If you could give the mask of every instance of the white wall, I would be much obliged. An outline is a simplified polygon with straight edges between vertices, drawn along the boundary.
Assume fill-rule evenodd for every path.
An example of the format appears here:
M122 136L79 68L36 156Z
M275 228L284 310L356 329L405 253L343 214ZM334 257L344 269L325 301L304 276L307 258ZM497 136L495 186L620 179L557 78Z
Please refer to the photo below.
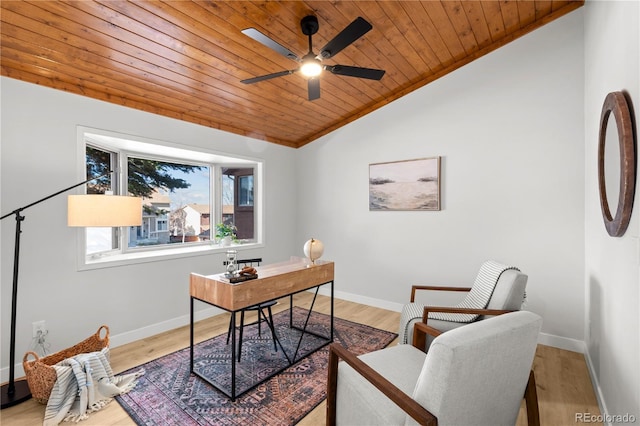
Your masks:
M603 101L609 92L625 90L633 103L636 127L640 121L640 2L587 1L585 8L585 169L586 173L585 202L585 272L586 306L585 338L589 363L603 408L610 415L634 414L637 422L640 417L640 250L640 212L640 188L636 187L635 204L629 228L621 238L612 238L606 233L600 209L597 174L597 154L599 122Z
M408 301L411 283L462 285L471 284L483 260L492 259L515 265L529 275L527 308L543 316L547 342L581 351L584 328L584 219L583 20L580 9L351 124L340 129L299 150L298 163L300 208L298 238L300 244L313 235L325 243L325 258L336 261L336 290L343 296L395 309ZM368 210L368 164L419 158L442 155L442 210L438 212L372 212Z
M286 260L292 253L296 219L294 152L295 150L78 96L3 77L1 81L1 155L1 209L4 214L78 182L76 126L81 125L264 160L266 180L266 247L245 253L250 257L262 256L266 262ZM78 272L76 266L76 229L66 227L66 196L61 195L24 211L25 219L22 232L17 318L16 362L21 363L23 354L30 348L33 321L46 320L53 352L76 343L92 334L104 323L109 326L116 345L186 323L189 312L188 279L190 272L213 273L222 271L223 254L205 255L159 262ZM7 380L12 274L15 220L9 217L2 221L1 291L2 381ZM15 371L19 378L22 367Z

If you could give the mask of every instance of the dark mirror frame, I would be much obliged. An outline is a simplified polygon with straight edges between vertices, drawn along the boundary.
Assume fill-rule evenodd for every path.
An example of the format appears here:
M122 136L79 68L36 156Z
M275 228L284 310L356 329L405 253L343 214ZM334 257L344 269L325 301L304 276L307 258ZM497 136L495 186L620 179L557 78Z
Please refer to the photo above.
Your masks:
M601 208L606 229L611 237L620 237L625 233L630 221L634 199L636 174L636 145L631 112L624 92L611 92L606 96L601 113L598 152L598 177ZM608 121L612 112L618 132L620 159L620 179L618 203L616 212L614 217L612 217L607 198L605 182L605 146Z

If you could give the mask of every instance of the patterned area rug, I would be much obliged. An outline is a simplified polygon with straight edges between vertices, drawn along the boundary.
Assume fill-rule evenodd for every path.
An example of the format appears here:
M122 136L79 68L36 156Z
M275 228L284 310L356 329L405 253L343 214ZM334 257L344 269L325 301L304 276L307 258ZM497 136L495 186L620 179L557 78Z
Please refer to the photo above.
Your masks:
M221 392L189 372L190 355L188 347L127 371L132 372L143 366L146 370L133 391L115 398L138 425L294 425L326 398L328 347L316 348L323 343L312 335L305 335L296 358L301 360L240 396L233 402ZM245 326L241 362L237 363L238 391L249 386L252 381L281 370L286 360L280 347L275 352L270 331L263 321L262 335L258 336L258 325ZM358 355L386 347L397 335L393 333L334 317L334 340ZM196 345L194 352L194 368L224 388L230 376L230 352L225 333ZM289 327L289 310L273 315L277 335L289 357L296 351L299 333ZM322 335L329 335L330 316L313 312L308 327L313 331ZM294 325L302 327L307 311L294 307Z

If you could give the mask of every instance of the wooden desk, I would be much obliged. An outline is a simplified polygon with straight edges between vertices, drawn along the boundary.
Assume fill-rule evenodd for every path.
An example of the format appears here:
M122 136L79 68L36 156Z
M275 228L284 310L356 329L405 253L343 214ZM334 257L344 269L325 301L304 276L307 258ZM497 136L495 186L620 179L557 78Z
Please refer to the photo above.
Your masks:
M333 341L334 299L334 262L317 260L315 265L309 265L308 259L293 257L289 261L257 267L258 279L233 284L224 278L224 274L218 274L205 276L195 273L190 273L190 371L228 396L233 400L237 397L235 381L236 353L236 339L235 312L254 305L290 296L290 310L292 307L294 294L311 289L316 287L316 295L320 285L331 284L331 317L330 336L321 336L327 339L327 344ZM198 300L231 312L231 327L232 331L231 348L231 376L232 383L230 392L220 388L209 379L194 370L194 300ZM291 359L280 345L289 363L288 367L296 362L297 351ZM300 341L304 335L307 323L305 322ZM313 308L313 303L309 310L309 316Z

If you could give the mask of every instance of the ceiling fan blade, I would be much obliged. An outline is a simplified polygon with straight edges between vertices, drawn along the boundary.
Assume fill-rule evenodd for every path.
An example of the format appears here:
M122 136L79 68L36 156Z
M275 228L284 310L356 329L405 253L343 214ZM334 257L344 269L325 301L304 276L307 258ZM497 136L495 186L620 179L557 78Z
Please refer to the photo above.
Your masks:
M354 77L363 78L374 80L380 80L386 72L383 70L367 68L341 65L333 65L335 66L326 65L324 68L334 74Z
M331 58L372 29L372 25L361 17L358 17L335 37L324 46L320 51L319 57L323 59Z
M251 84L271 79L278 77L289 75L297 71L297 69L295 70L287 70L274 73L261 76L242 80L239 82L246 84Z
M295 61L300 62L300 58L294 53L288 49L278 43L252 27L242 30L241 32L249 37L262 44L268 47L286 57Z
M308 83L308 98L310 101L321 98L320 97L320 81L318 77L312 77L314 78L309 78Z

